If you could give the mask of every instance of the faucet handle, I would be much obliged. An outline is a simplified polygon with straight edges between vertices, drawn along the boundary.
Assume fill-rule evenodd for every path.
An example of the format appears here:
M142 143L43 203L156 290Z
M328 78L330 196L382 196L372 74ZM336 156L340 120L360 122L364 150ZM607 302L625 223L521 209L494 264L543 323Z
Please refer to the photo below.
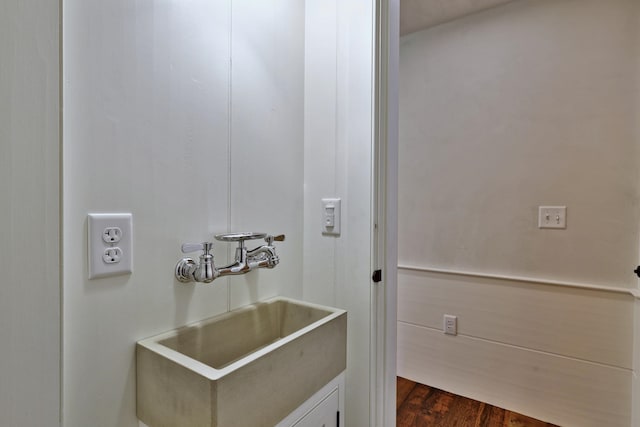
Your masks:
M272 236L274 235L269 235L265 237L265 240L270 247L272 245L274 241L276 241L280 242L285 241L285 235L283 234L279 234L281 235Z
M210 251L211 251L213 247L213 243L209 242L205 242L201 243L185 243L181 245L181 250L184 254L194 252L201 250L204 252L204 255L210 255Z

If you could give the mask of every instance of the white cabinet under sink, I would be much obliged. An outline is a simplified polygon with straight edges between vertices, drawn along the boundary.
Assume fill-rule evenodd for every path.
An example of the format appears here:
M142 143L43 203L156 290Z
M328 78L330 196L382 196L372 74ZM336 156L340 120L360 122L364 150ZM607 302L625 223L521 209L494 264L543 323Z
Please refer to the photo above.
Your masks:
M344 372L343 372L314 395L277 425L276 427L337 427L344 426Z
M337 427L339 422L338 417L340 416L339 407L339 397L337 389L328 396L315 408L306 415L302 419L295 423L293 427Z
M336 427L345 426L344 421L345 373L343 372L337 377L325 386L274 427ZM149 427L140 421L138 427Z

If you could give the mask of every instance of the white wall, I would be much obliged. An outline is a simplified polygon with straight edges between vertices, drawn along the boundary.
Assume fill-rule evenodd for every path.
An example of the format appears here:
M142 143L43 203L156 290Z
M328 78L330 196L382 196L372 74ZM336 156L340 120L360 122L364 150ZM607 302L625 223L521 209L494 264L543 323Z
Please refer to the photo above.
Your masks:
M2 274L0 285L0 426L59 426L60 402L60 309L59 168L59 1L29 2L5 2L0 3L0 172L0 267Z
M374 2L331 0L306 0L306 34L304 176L304 242L303 295L305 300L339 307L348 310L348 332L345 425L356 426L374 425L368 390L372 383L371 376L375 363L370 352L372 288L371 275L372 240L373 136L373 66ZM339 237L321 235L321 198L338 197L342 199L341 233Z
M633 88L635 84L635 21L631 19L634 1L618 0L610 2L565 0L536 2L522 1L402 38L401 94L412 94L401 101L403 151L400 202L400 236L413 236L400 247L400 259L405 263L472 270L625 287L633 285L628 268L638 260L637 154ZM537 206L545 204L568 206L568 227L566 231L542 231L536 228ZM410 181L432 197L415 197Z
M297 0L258 2L247 0L232 0L232 28L231 119L229 221L229 230L262 230L274 234L284 233L287 241L277 245L281 262L275 270L264 270L231 279L234 283L229 289L231 307L237 307L275 295L283 295L300 298L302 294L303 187L304 147L302 140L304 136L304 36L305 12L304 3ZM233 257L235 247L229 247L229 257Z
M442 2L438 0L401 0L400 35L404 35L460 18L464 16L507 3L514 0L475 0L471 2L466 0L450 0L446 2Z
M349 309L349 338L346 417L350 425L368 425L371 409L367 389L371 382L370 338L373 129L372 86L374 5L360 2L281 2L195 1L133 6L128 2L65 1L65 54L64 225L65 259L82 261L65 264L64 426L135 426L134 343L143 337L278 294ZM178 285L172 277L182 241L200 242L226 229L284 232L288 239L278 246L281 262L278 268L215 281L212 285ZM100 280L86 280L86 216L87 212L131 211L134 217L134 274ZM343 197L343 234L337 239L320 235L320 197ZM233 255L232 245L216 244L216 263L223 263Z
M138 426L135 413L135 341L275 294L301 297L303 118L303 5L296 0L246 5L236 1L208 1L150 2L65 0L64 9L64 296L64 427ZM217 280L210 285L180 285L173 279L174 264L181 258L180 243L211 240L214 233L234 229L285 233L288 240L278 245L281 262L277 269ZM122 212L134 213L134 274L127 276L87 281L86 256L86 214L90 212ZM215 243L216 264L224 264L232 252L230 244Z
M561 425L630 425L633 345L633 300L629 291L636 286L631 272L638 261L638 201L637 52L637 2L626 0L603 2L592 0L519 1L404 37L401 42L400 117L399 264L404 267L399 277L399 372L421 381L515 409ZM537 205L567 205L568 228L562 231L537 229ZM443 313L458 314L460 336L453 338L440 334ZM600 288L604 291L546 285L546 280ZM523 278L515 281L498 280L491 275ZM589 389L588 381L604 384L598 389ZM554 382L568 374L561 388Z

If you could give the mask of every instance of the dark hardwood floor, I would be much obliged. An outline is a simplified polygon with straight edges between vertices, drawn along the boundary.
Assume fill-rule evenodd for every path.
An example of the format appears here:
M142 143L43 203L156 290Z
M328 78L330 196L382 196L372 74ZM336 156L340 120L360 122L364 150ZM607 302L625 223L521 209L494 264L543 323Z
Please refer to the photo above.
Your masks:
M559 427L526 416L477 401L469 399L398 377L397 382L397 427Z

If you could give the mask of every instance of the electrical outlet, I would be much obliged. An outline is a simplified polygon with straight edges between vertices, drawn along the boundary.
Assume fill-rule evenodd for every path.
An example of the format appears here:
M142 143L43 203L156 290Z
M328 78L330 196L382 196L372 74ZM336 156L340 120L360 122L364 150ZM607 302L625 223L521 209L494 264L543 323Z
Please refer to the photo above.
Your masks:
M122 258L122 250L118 247L112 247L114 248L109 248L104 251L103 256L103 261L107 264L115 264L120 262Z
M122 230L118 227L108 227L103 230L103 241L106 243L115 243L119 242L122 236Z
M445 334L452 335L457 335L457 316L449 315L445 314L443 320L443 330Z
M132 235L132 215L128 213L120 213L116 214L88 214L88 239L89 279L93 279L132 273L133 256Z

